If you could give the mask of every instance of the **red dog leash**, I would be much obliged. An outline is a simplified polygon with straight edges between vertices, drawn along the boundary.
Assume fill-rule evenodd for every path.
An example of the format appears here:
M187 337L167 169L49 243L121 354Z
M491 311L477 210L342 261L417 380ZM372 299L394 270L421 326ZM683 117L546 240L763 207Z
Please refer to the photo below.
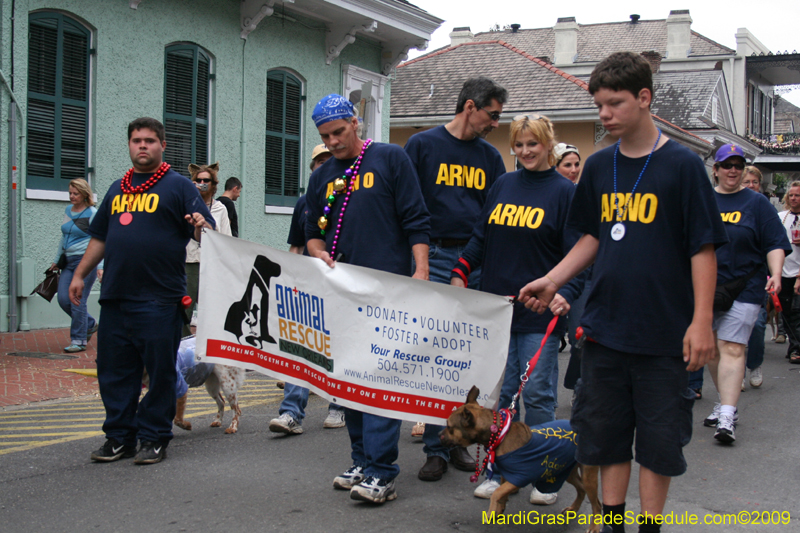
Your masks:
M538 361L544 346L555 328L560 317L556 315L549 323L539 349L527 364L525 372L520 377L521 383L517 393L513 396L508 410L514 415L516 412L515 405L525 386Z

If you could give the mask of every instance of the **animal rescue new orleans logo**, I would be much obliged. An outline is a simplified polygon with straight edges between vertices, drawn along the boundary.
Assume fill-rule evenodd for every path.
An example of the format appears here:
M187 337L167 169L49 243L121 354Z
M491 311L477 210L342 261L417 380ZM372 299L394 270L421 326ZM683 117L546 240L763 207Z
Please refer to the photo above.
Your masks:
M330 353L330 331L326 328L325 311L325 303L323 298L300 289L275 283L274 292L279 329L278 335L280 339L278 343L280 351L305 359L310 363L320 367L329 372L333 371L333 360Z
M239 343L263 349L265 343L276 344L275 340L270 334L268 325L270 279L281 275L281 266L262 255L258 255L250 272L250 276L242 298L230 306L226 317L224 329L234 335Z

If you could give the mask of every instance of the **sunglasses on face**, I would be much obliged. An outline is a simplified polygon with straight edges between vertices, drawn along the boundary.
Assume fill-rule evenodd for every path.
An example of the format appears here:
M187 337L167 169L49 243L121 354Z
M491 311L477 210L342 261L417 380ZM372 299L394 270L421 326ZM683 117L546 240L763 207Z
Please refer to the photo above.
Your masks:
M728 170L732 168L734 168L738 170L744 170L745 166L744 164L740 163L735 163L727 161L725 161L719 164L721 168Z
M199 178L195 180L196 182L205 183L211 183L213 179L209 178Z
M514 123L515 122L525 120L535 121L543 119L544 117L540 115L536 114L531 114L529 115L518 115L513 118Z
M499 120L501 116L501 112L496 111L494 112L490 112L484 108L478 108L485 111L491 119L494 122L499 121Z

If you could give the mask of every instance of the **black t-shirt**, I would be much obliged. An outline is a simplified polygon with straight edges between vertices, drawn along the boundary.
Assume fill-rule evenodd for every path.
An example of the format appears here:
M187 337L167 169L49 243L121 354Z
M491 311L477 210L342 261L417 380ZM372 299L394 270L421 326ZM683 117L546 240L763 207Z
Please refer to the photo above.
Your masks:
M490 189L496 180L506 172L502 158L496 148L479 137L469 141L463 141L450 134L443 125L429 130L415 134L408 140L405 149L415 167L426 204L431 214L431 239L469 239L476 225Z
M670 139L665 145L655 151L633 196L624 218L625 236L617 242L609 235L617 217L614 205L614 145L600 151L587 158L571 209L568 225L583 234L590 234L600 240L592 276L592 286L581 322L587 335L603 345L622 352L654 355L681 356L683 337L693 318L693 289L690 260L705 244L714 244L717 248L728 241L703 161L694 153ZM648 157L629 158L620 153L617 157L617 193L629 195ZM624 211L624 196L619 208Z
M335 254L343 262L407 276L410 270L411 248L414 244L429 244L430 219L413 166L402 148L392 144L373 143L364 154L354 190L347 206ZM322 214L334 180L343 176L356 159L342 160L332 158L311 174L308 187L306 237L326 240L326 250L331 250L335 230L346 194L342 193L337 196L329 217L329 229L323 237L317 223Z
M234 203L234 201L229 198L225 196L220 196L217 200L219 201L226 207L231 228L232 236L237 237L239 236L238 227L238 217Z
M482 266L481 290L493 294L515 296L525 284L546 274L565 257L579 236L574 230L567 230L565 226L575 186L552 168L541 172L532 172L524 169L502 175L492 188L472 237L461 257L473 269ZM540 316L517 303L512 320L511 332L544 333L553 316L549 309ZM583 282L577 278L558 291L571 303L581 293ZM557 334L565 329L566 321L563 317L558 324Z
M184 219L185 214L200 212L212 226L216 225L206 205L192 181L170 169L153 187L128 201L129 196L122 193L119 179L114 182L103 200L89 228L89 234L105 243L104 272L100 301L114 299L147 301L178 302L186 293L185 261L187 245L195 228ZM142 184L154 174L133 174L132 181L134 187Z
M745 288L735 300L742 302L761 305L764 299L765 287L768 271L765 261L767 253L776 249L783 249L787 255L793 252L785 230L774 208L764 196L746 188L732 194L715 194L721 217L727 231L730 242L717 249L717 284L723 284L748 275L759 266L759 271L750 278Z

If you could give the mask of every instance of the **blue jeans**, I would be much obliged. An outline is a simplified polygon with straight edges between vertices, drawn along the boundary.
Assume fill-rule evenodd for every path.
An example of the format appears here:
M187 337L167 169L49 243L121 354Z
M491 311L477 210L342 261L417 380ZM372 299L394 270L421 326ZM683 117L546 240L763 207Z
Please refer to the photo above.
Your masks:
M401 425L401 421L346 408L345 413L345 420L351 442L351 456L354 465L362 467L366 476L372 476L387 480L393 480L399 473L399 466L395 463L398 457L399 451L398 445Z
M466 246L441 247L431 243L429 251L429 281L450 285L451 271L458 261ZM439 440L439 434L444 426L426 424L423 436L423 450L427 456L440 456L449 462L449 449L444 447ZM468 278L468 288L479 291L480 284L481 268L474 269ZM412 260L412 274L414 265Z
M461 256L466 246L441 247L431 244L429 250L429 277L430 281L450 285L451 272ZM480 290L480 284L481 268L479 267L472 271L468 279L468 288L476 290Z
M137 440L167 444L172 438L172 425L176 410L177 353L180 345L183 311L177 302L114 300L103 300L100 314L105 326L98 331L97 371L99 387L106 413L103 429L107 437L127 445L135 445ZM151 386L140 402L143 372L146 368Z
M523 391L521 401L525 406L525 425L532 426L555 420L555 394L553 390L552 372L557 360L560 343L560 337L554 334L550 336L542 350L540 357ZM512 332L509 347L504 379L500 394L499 405L503 409L509 406L512 398L520 386L520 375L525 371L527 364L539 348L545 334L531 333L516 333ZM514 420L519 420L519 404Z
M290 414L296 422L301 423L305 416L305 409L308 403L309 389L300 386L285 382L284 389L284 398L279 408L279 415L286 413ZM332 402L329 405L329 409L342 410L345 408Z
M765 335L767 319L766 307L762 306L750 336L747 352L747 361L746 366L751 370L759 367L763 364L765 349Z
M84 288L80 305L73 305L69 298L69 287L75 271L83 256L67 256L67 264L60 274L57 297L59 305L71 318L70 336L72 344L81 345L87 345L87 331L95 326L96 320L88 313L87 302L97 275L97 270L93 269L84 279Z

